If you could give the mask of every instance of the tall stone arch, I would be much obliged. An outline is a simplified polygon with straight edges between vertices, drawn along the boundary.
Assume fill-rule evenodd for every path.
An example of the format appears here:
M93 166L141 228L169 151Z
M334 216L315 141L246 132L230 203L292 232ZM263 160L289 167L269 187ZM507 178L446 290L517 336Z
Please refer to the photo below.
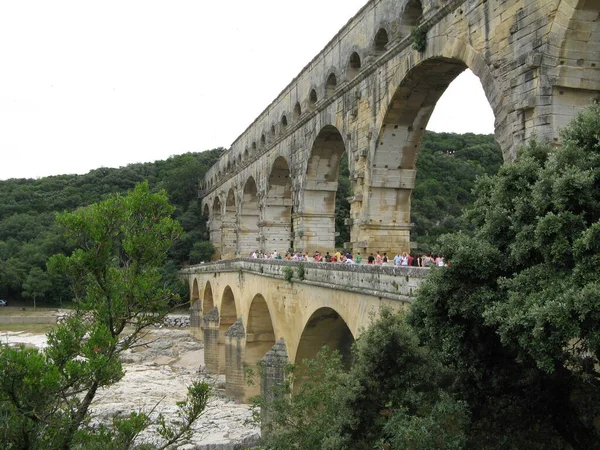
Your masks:
M242 196L240 221L239 226L239 254L243 257L248 256L248 254L258 249L260 245L259 222L259 203L257 186L253 177L250 177L245 183Z
M218 353L218 374L225 374L226 368L225 345L225 334L230 327L234 324L238 317L235 298L232 290L230 286L225 286L221 299L221 306L219 309L219 316Z
M401 72L389 82L388 101L383 103L376 126L378 130L366 161L364 182L357 191L362 202L360 211L352 229L354 251L396 253L410 250L410 231L412 226L410 220L411 198L416 176L416 162L425 128L437 102L448 86L461 73L469 67L478 76L495 116L496 139L503 149L505 159L511 159L512 149L512 136L505 122L505 112L502 104L503 100L493 76L481 56L463 41L450 39L434 38L428 44L428 50L422 54L414 53L416 61L407 63L405 72Z
M215 249L217 259L220 259L221 255L222 225L222 205L218 196L215 196L212 207L212 213L210 217L210 224L209 228L210 234L210 239Z
M340 161L346 150L344 141L340 132L337 128L331 125L326 125L320 131L313 144L307 161L303 188L300 195L299 210L294 219L295 237L294 243L297 250L312 253L317 250L324 252L335 249L335 203L338 184Z
M236 199L234 189L230 188L227 195L225 205L225 213L223 219L221 230L222 230L221 239L221 257L224 259L229 259L234 258L237 254L237 233L238 223L237 218Z
M207 281L204 289L201 309L204 314L212 310L215 306L212 287L210 281Z
M344 367L349 368L352 363L352 354L351 349L355 339L346 322L336 310L329 307L322 307L314 311L304 326L298 345L294 363L300 367L305 360L314 359L323 347L327 347L329 352L335 351L339 351ZM294 382L294 390L297 391L304 381L302 372L298 372Z
M262 232L264 239L264 250L270 254L275 250L281 253L286 251L292 247L292 186L290 169L287 161L284 157L280 156L274 160L268 179L266 199L265 204L264 219L262 223Z
M351 348L355 339L346 321L336 310L329 307L322 307L314 311L307 321L303 328L296 352L295 363L300 364L303 360L314 358L324 345L331 351L335 350L340 352L343 361L348 367L351 363L352 359Z
M246 331L246 337L244 361L246 366L252 369L258 375L258 363L273 346L275 343L275 336L274 327L268 305L265 298L260 294L256 294L252 300L249 310ZM261 394L259 383L255 384L247 387L246 392L246 398Z

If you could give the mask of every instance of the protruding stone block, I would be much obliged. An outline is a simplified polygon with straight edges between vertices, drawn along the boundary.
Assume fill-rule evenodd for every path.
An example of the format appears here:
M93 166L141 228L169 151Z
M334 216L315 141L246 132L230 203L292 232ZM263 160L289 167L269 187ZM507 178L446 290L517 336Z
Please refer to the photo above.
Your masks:
M225 332L225 367L226 381L225 392L227 397L232 397L239 401L245 401L245 383L244 362L246 334L241 317Z
M216 375L219 371L219 312L217 306L209 312L203 317L204 329L204 353L205 369L210 372Z

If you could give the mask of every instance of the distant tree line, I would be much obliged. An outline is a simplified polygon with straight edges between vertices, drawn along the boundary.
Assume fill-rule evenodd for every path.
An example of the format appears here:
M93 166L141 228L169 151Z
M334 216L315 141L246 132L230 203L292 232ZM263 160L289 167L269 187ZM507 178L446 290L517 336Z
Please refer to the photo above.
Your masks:
M174 274L178 266L187 262L196 262L209 257L212 252L205 220L202 216L197 196L198 182L218 159L224 149L219 148L207 151L174 156L162 161L132 164L122 168L100 168L83 175L63 175L46 177L38 179L11 179L0 182L0 298L15 298L24 297L53 302L69 300L70 294L64 282L49 274L46 269L46 263L51 256L61 253L68 254L73 249L64 238L55 220L56 213L74 210L103 200L112 194L125 193L137 184L146 180L153 191L166 190L170 201L175 207L174 218L180 222L185 232L170 253L166 270Z

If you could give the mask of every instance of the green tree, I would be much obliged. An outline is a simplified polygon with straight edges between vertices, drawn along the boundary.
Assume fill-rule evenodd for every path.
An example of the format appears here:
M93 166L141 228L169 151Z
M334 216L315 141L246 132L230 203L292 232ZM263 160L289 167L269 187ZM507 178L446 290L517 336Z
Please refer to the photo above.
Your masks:
M334 419L338 413L338 392L345 377L341 355L337 352L330 352L327 347L323 347L314 359L305 360L298 366L291 365L287 368L288 376L284 384L277 389L271 400L261 397L253 398L254 406L268 412L262 427L261 448L276 450L299 449L315 449L324 448L324 442L332 436ZM297 385L295 391L293 386L295 381ZM260 413L256 418L261 420Z
M115 195L104 201L76 211L59 215L57 220L76 248L70 256L55 255L49 263L50 270L64 274L71 282L76 308L72 316L48 335L48 347L44 350L2 347L0 359L0 439L6 448L54 449L71 448L125 449L135 447L138 434L152 423L145 413L132 413L129 417L115 420L109 424L94 424L90 415L90 407L99 389L114 383L122 378L123 371L119 357L123 351L136 344L145 329L164 318L176 296L163 281L162 269L169 247L182 231L178 223L170 217L174 208L168 203L165 191L151 193L147 183L142 183L127 195ZM158 448L166 448L190 433L190 425L204 411L210 387L197 381L189 389L187 401L178 403L180 416L175 425L167 424L163 418L158 419L157 430L162 440Z
M194 245L190 253L190 264L197 264L203 262L210 262L212 257L215 252L213 244L209 241L197 241Z
M292 368L290 377L270 403L263 397L256 402L266 410L267 425L263 427L263 446L267 449L287 449L291 448L344 450L351 449L457 449L464 448L469 414L466 404L453 398L451 394L443 389L450 374L428 349L420 345L414 332L407 324L403 315L384 309L379 317L358 339L353 349L353 364L349 370L345 370L339 353L323 348L315 359L303 361L302 365ZM292 384L300 379L300 387L293 391Z
M384 308L378 318L357 340L353 351L354 361L347 377L337 393L339 406L335 418L335 432L330 439L330 448L343 449L372 449L378 447L404 449L463 449L466 438L465 429L470 417L465 403L455 400L445 389L452 373L442 365L435 353L420 344L412 328L408 326L402 313L396 313Z
M23 284L23 295L24 297L33 299L34 308L36 308L36 299L39 297L44 297L51 288L52 286L52 281L49 274L38 267L33 267L30 271Z
M562 133L563 146L553 147L533 141L520 152L517 163L504 165L496 176L482 179L478 185L478 197L467 217L475 229L474 235L456 234L441 238L440 252L452 263L449 267L434 270L421 288L411 311L411 321L424 343L439 352L445 364L455 372L454 387L455 394L468 403L474 420L469 431L469 448L555 448L600 449L600 431L595 423L600 416L600 274L598 267L600 260L600 106L596 104L578 116Z

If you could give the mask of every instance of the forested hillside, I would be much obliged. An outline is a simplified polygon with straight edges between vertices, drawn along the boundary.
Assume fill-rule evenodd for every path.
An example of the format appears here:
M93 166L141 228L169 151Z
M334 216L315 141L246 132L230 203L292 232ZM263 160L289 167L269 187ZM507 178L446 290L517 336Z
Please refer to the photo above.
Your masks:
M414 224L411 236L418 246L416 251L423 252L429 251L433 242L442 234L458 231L469 226L461 217L462 211L475 201L474 191L476 178L485 174L490 175L496 174L503 162L501 150L492 135L441 133L427 132L424 137L421 152L417 161L417 177L412 199L411 219Z
M167 191L170 202L176 206L175 218L181 222L186 233L171 253L171 272L184 263L193 263L209 259L212 249L197 197L198 181L224 151L220 148L199 153L189 153L150 163L139 163L116 169L100 168L83 175L62 175L35 179L13 179L0 182L0 298L12 299L22 297L57 302L68 297L63 284L46 274L46 262L51 255L71 250L54 223L56 212L69 211L97 202L112 193L125 193L141 181L148 180L151 190L163 188ZM492 136L467 134L463 135L443 133L439 134L427 132L417 164L418 172L412 207L414 227L413 238L419 244L418 251L427 251L434 240L443 233L460 229L466 225L461 222L460 215L464 207L473 202L472 191L476 177L485 173L494 175L502 161L501 153ZM349 229L343 220L349 216L348 198L351 192L347 161L345 157L342 162L336 210L337 246L349 241Z
M217 160L224 149L219 148L199 153L187 153L161 161L133 164L118 169L100 168L83 175L63 175L32 179L12 179L0 182L0 298L18 298L22 296L56 302L69 298L61 282L50 278L45 269L48 258L54 254L71 250L55 223L55 212L69 211L100 201L112 193L125 193L141 181L148 180L151 190L164 188L167 192L171 203L176 206L175 216L181 223L186 233L170 256L175 267L185 261L206 258L202 251L208 250L205 242L208 238L197 199L197 188L199 179Z

